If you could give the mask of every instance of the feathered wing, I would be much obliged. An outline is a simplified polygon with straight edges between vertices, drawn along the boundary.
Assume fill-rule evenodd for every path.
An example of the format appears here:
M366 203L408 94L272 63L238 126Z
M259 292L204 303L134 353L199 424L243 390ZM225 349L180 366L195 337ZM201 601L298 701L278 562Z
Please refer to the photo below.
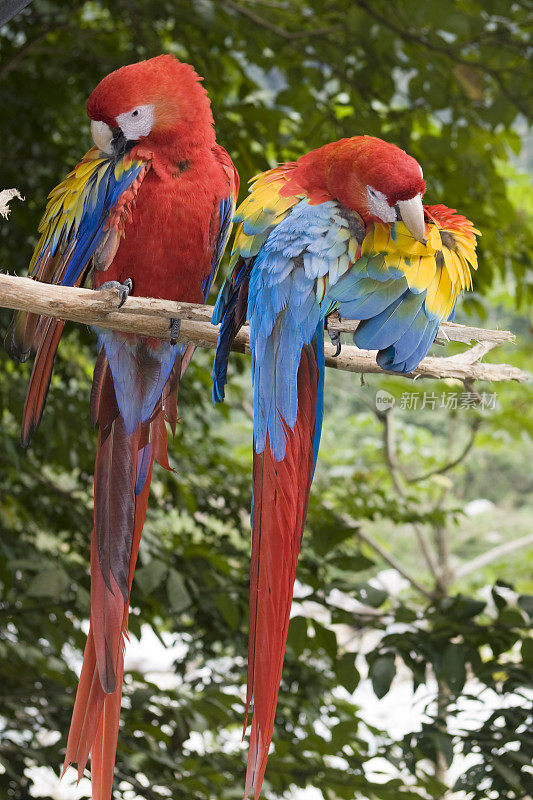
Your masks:
M234 244L229 265L230 275L223 285L214 308L212 318L213 325L221 323L213 370L213 401L218 402L224 400L224 389L227 379L227 366L229 354L234 337L247 319L248 287L254 260L265 242L270 231L281 222L299 201L300 197L281 198L280 191L288 180L285 168L276 168L258 176L252 183L252 193L242 202L233 219L237 225Z
M354 343L362 348L378 351L377 360L381 367L391 371L408 373L415 369L429 351L441 322L450 318L461 293L472 286L471 269L477 269L475 246L477 230L462 216L443 206L425 207L427 241L423 243L416 241L401 221L393 225L375 224L367 231L359 257L351 269L327 289L327 298L344 318L362 320L354 336Z
M93 147L65 180L50 193L45 213L39 227L40 237L30 264L29 275L39 281L77 287L85 281L92 266L104 270L111 262L119 243L123 224L130 212L140 184L149 166L148 162L129 159L127 155L118 161ZM28 444L41 419L49 386L56 351L64 326L64 321L27 312L15 312L4 342L8 352L15 360L24 361L35 351L35 359L24 407L21 439L24 446Z
M214 399L223 399L227 357L235 334L245 319L249 319L254 387L254 448L250 625L247 706L253 703L250 744L245 793L253 788L256 798L260 792L271 739L284 655L297 561L322 426L324 365L324 280L329 270L340 272L348 267L357 247L358 220L340 214L338 205L332 202L311 207L304 198L294 197L288 209L284 198L280 216L265 215L267 230L258 232L258 219L249 225L245 217L236 236L236 252L252 252L251 256L240 256L217 302L214 319L222 321L214 369ZM255 248L245 239L257 235L261 243Z
M423 254L402 224L365 228L360 218L333 200L311 205L302 195L285 197L281 193L292 168L290 164L286 175L281 167L258 177L251 194L237 212L238 226L232 259L234 270L219 294L212 321L221 324L213 372L213 400L223 400L227 373L227 362L233 338L245 320L249 319L254 387L254 448L250 624L247 707L253 706L245 795L253 788L256 799L261 789L272 734L297 563L322 424L324 367L323 338L325 316L338 306L342 316L365 320L355 337L366 338L382 351L381 359L388 368L411 367L412 359L430 347L436 331L434 319L419 326L419 311L444 319L449 315L459 291L469 285L469 263L475 266L472 229L466 221L442 209L428 209L429 241ZM384 240L395 243L397 253L390 260L382 253ZM455 281L452 291L443 270L452 270ZM433 280L431 269L424 259L431 256L434 266ZM405 322L396 324L395 314Z
M213 215L212 222L216 229L216 240L213 255L211 272L205 280L203 285L204 299L206 303L229 238L233 222L239 190L240 180L239 175L227 151L221 146L217 144L214 148L215 156L225 172L228 183L228 194L221 200ZM186 369L195 351L195 345L189 345L183 348L182 367L182 375Z
M95 370L91 398L91 419L100 428L95 470L94 506L94 527L91 543L91 623L69 736L64 770L74 761L78 766L78 776L82 775L90 752L93 800L109 800L112 786L122 691L124 643L128 627L129 599L147 505L153 463L154 459L168 469L166 421L175 432L179 382L192 355L193 348L161 342L156 345L140 337L132 337L101 330L98 335L100 352ZM228 194L215 205L212 222L214 226L212 270L203 286L206 298L229 235L238 187L238 178L226 153L219 148L228 179Z

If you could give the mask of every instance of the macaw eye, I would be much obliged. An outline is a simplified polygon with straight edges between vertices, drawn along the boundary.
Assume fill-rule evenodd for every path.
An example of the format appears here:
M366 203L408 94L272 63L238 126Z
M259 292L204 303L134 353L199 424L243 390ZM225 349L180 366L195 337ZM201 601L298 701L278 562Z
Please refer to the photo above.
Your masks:
M116 117L116 121L123 133L127 141L136 141L149 134L153 126L155 118L154 108L153 104L148 104L135 107L135 108L121 114Z
M373 187L369 185L366 187L367 191L368 208L371 214L383 222L389 223L396 221L396 214L395 209L390 206L386 195Z

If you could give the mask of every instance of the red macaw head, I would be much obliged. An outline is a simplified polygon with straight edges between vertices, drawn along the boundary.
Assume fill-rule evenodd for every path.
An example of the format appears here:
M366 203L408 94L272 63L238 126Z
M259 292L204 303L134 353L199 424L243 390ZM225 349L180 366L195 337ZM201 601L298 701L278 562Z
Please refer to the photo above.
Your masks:
M416 239L423 240L425 236L424 214L422 200L426 187L421 168L417 161L401 149L376 137L366 136L357 136L326 145L304 156L297 161L293 179L284 187L283 194L289 194L298 184L308 195L311 202L322 202L327 199L336 199L348 208L358 213L366 224L378 221L390 223L401 219Z
M346 191L349 206L358 212L366 222L380 221L388 223L402 220L415 238L421 240L425 238L425 229L422 197L426 188L421 167L416 160L401 149L376 137L365 136L355 138L351 154Z
M173 55L162 55L151 59L123 67L107 75L92 92L87 102L87 113L91 120L91 133L96 146L107 154L122 155L137 143L142 142L157 149L171 147L185 149L190 146L211 145L215 142L212 113L206 91L200 83L201 79L190 65L179 62Z

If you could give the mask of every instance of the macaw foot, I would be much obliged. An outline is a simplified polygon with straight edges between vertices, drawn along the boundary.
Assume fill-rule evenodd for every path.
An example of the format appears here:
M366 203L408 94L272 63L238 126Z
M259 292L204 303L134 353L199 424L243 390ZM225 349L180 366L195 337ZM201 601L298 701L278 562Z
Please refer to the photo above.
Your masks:
M328 328L328 332L331 342L335 346L336 350L332 357L336 357L335 358L339 356L341 352L342 346L340 336L340 332L336 330L329 330Z
M170 341L171 345L176 345L178 340L181 324L181 319L177 318L170 318Z
M127 278L122 284L116 281L109 281L102 284L97 290L113 289L117 290L119 297L119 303L118 308L121 308L133 290L133 284L131 279Z

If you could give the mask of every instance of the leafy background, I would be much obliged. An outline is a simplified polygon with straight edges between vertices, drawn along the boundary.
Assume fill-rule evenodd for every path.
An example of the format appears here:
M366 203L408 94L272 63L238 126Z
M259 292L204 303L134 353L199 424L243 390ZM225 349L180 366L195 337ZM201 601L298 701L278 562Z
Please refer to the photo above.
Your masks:
M530 385L479 386L478 391L497 392L497 409L421 407L424 390L440 396L466 389L448 382L411 385L402 379L327 374L325 430L302 551L274 739L264 790L265 797L346 798L527 798L533 791L531 581L533 487L532 394ZM36 1L0 31L0 188L16 186L26 198L0 226L1 269L24 274L47 193L90 145L84 100L101 77L120 65L168 51L192 63L205 78L215 111L218 137L237 163L243 186L255 172L344 135L377 134L409 150L422 163L428 185L427 200L459 207L483 232L475 294L464 303L458 320L517 331L518 345L499 349L495 357L531 370L532 202L532 9L531 2L366 0L117 0L113 2ZM135 584L115 798L242 798L246 744L240 744L246 658L251 440L249 365L243 356L232 359L228 403L215 409L210 406L210 352L195 355L181 392L182 423L170 450L175 474L156 473ZM20 450L18 432L29 369L0 356L0 793L10 799L88 797L88 784L57 783L87 626L94 436L86 413L96 345L91 331L70 325L60 349L45 417L29 451ZM373 400L380 387L396 398L395 410L378 414ZM402 409L404 392L420 392L419 409Z

